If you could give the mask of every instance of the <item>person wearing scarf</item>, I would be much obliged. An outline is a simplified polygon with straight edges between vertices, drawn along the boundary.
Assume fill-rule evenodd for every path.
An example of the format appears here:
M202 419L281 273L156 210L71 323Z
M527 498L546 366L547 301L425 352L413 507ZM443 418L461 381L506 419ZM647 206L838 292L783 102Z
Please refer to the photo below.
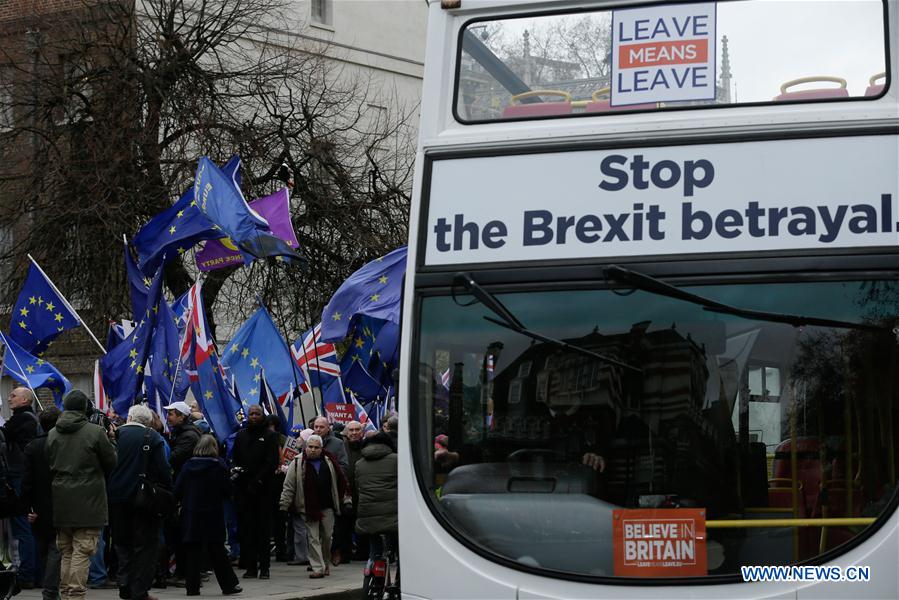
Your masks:
M310 578L319 578L329 575L330 552L335 515L341 515L341 505L351 503L347 481L335 456L323 448L322 437L312 434L306 442L305 450L294 459L288 467L280 499L280 509L302 515L307 531Z

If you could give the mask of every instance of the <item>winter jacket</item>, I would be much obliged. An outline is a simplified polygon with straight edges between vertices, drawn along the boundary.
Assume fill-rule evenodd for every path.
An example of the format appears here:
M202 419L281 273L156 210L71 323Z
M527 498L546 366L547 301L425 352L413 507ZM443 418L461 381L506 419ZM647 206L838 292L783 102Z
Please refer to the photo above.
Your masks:
M227 466L222 458L210 457L193 457L185 463L175 483L175 495L181 502L181 523L182 541L189 543L225 543L225 530L224 501L231 495L231 488Z
M271 498L271 487L275 473L279 465L279 451L277 434L269 430L264 425L256 427L248 427L238 432L235 438L233 453L233 464L243 470L236 484L239 499L262 494L267 498Z
M313 468L306 462L305 451L296 456L288 466L279 504L280 510L289 511L299 515L306 515L306 495L303 485L305 468ZM326 451L322 454L322 468L326 467L329 471L331 486L331 501L335 515L341 515L341 505L350 498L344 498L346 491L345 480L339 466L332 454Z
M346 473L347 480L351 490L353 504L354 508L358 506L358 492L355 480L355 465L362 457L361 451L365 440L353 442L346 440L344 442L348 458L349 467Z
M199 428L189 421L185 421L184 423L172 429L171 440L172 451L169 460L176 478L184 464L193 457L193 451L201 435Z
M46 451L47 434L40 434L26 446L24 451L25 469L22 487L22 496L23 508L28 512L34 511L38 516L32 526L34 533L39 536L46 537L53 535L52 486L52 477Z
M137 491L141 471L146 460L146 475L149 480L171 490L172 480L170 467L165 457L165 442L157 431L134 422L130 422L116 430L118 449L118 459L109 480L109 501L114 504L128 504L132 502ZM143 447L149 432L149 455L145 460Z
M366 534L390 533L398 531L397 468L397 455L390 436L384 433L380 433L365 441L362 451L363 458L355 464L355 475L359 501L356 511L356 532Z
M21 478L24 474L25 466L24 447L36 437L38 430L38 419L30 405L14 408L11 418L3 425L3 431L6 440L8 453L7 458L9 475L13 478Z
M46 452L52 476L52 490L53 522L55 527L96 528L105 526L108 521L106 478L116 466L116 451L103 428L88 422L83 411L67 410L60 417L55 428L47 435Z

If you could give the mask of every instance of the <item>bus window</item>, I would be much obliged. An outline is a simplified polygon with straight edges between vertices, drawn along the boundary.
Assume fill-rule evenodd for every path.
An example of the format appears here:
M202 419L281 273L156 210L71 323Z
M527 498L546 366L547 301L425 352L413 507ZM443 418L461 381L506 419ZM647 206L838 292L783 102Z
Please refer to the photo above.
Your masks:
M514 119L548 118L691 107L873 98L882 95L886 87L884 5L881 0L785 2L741 0L694 5L712 7L708 28L689 30L686 19L679 20L665 3L651 9L624 9L471 20L462 29L455 101L456 118L464 124ZM632 10L651 10L650 17L637 19L628 30L622 17ZM708 89L704 95L684 97L683 89L700 85ZM698 49L680 44L707 35L707 45Z
M684 289L714 301L766 313L805 314L862 326L794 326L783 322L711 312L699 305L637 289L539 290L497 294L497 298L533 332L568 343L568 348L522 336L485 318L496 316L467 296L429 296L421 299L416 401L410 403L425 431L414 447L416 467L436 509L448 526L486 555L500 557L530 570L613 578L613 510L622 508L693 507L706 509L710 575L733 575L746 565L789 565L811 560L856 538L887 511L896 485L897 413L894 409L899 392L892 375L899 369L899 346L892 329L899 315L899 283L888 281L823 281L699 286ZM753 526L753 520L837 519L827 527ZM577 351L571 346L590 351L608 361Z

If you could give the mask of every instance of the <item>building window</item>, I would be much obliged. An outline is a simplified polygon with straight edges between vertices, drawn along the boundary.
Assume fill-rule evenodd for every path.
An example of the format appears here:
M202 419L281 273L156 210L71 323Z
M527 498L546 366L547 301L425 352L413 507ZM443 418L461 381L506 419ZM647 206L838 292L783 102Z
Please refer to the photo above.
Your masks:
M332 25L332 0L311 0L311 18L314 23Z

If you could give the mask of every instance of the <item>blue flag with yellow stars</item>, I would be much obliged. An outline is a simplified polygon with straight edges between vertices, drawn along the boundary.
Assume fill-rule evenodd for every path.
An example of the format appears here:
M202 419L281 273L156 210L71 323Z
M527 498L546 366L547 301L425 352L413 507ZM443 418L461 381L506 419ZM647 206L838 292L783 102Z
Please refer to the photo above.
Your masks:
M55 401L58 407L62 408L62 396L72 388L69 381L50 363L41 358L33 356L5 335L0 332L0 341L6 348L4 359L4 373L12 377L21 383L33 389L44 387L49 388L53 393Z
M150 351L159 303L165 301L162 295L162 268L160 268L152 281L148 294L147 308L135 328L127 338L100 359L100 367L103 384L109 401L118 415L125 415L135 400L141 396L143 379L145 368Z
M322 330L321 341L326 342L340 341L347 337L352 318L356 315L366 315L399 324L403 277L405 273L407 252L407 246L403 246L365 265L355 272L340 286L324 309L322 315Z
M157 306L156 323L153 333L151 353L151 377L157 392L164 401L165 405L169 405L173 402L184 400L189 384L188 378L184 369L180 364L180 336L178 326L178 318L165 300L161 299Z
M371 376L385 386L395 386L392 373L398 364L400 331L400 325L388 321L379 331L371 349L371 356L368 363L368 370Z
M81 322L73 310L36 263L32 263L26 280L12 311L9 338L31 354L40 356L57 336L65 330L79 326Z
M300 382L304 381L304 377L295 364L286 343L279 333L269 313L264 307L260 307L236 332L223 352L221 360L222 364L230 370L231 376L236 382L240 397L250 405L258 403L261 391L262 369L273 393L279 398L290 392Z
M222 231L203 214L194 196L194 187L190 186L174 205L155 216L139 230L132 241L137 253L139 269L145 274L153 274L164 259L169 260L184 253L200 241L222 237ZM233 156L222 169L225 174L235 185L239 185L239 157Z
M347 348L340 360L341 373L347 371L353 363L359 362L366 367L372 358L377 337L387 321L364 315L358 315L353 320Z
M217 354L213 349L205 360L195 364L197 380L191 382L191 388L206 419L220 443L224 443L227 438L239 428L244 416L243 407L230 391L222 375ZM190 344L196 345L195 338ZM195 356L193 351L190 356Z
M387 391L377 380L373 379L366 369L359 362L354 362L347 371L342 371L341 379L343 383L345 395L349 397L351 393L362 401L367 403L386 396Z
M208 157L200 157L195 178L194 195L200 209L211 222L221 229L220 238L224 233L240 250L247 265L254 259L273 256L300 258L296 251L283 240L272 234L268 221L253 209L246 200L232 177L217 167Z
M132 304L133 319L136 323L146 311L147 297L151 283L151 279L143 274L139 269L135 263L127 243L124 246L124 255L126 270L126 276L128 283L128 287Z

